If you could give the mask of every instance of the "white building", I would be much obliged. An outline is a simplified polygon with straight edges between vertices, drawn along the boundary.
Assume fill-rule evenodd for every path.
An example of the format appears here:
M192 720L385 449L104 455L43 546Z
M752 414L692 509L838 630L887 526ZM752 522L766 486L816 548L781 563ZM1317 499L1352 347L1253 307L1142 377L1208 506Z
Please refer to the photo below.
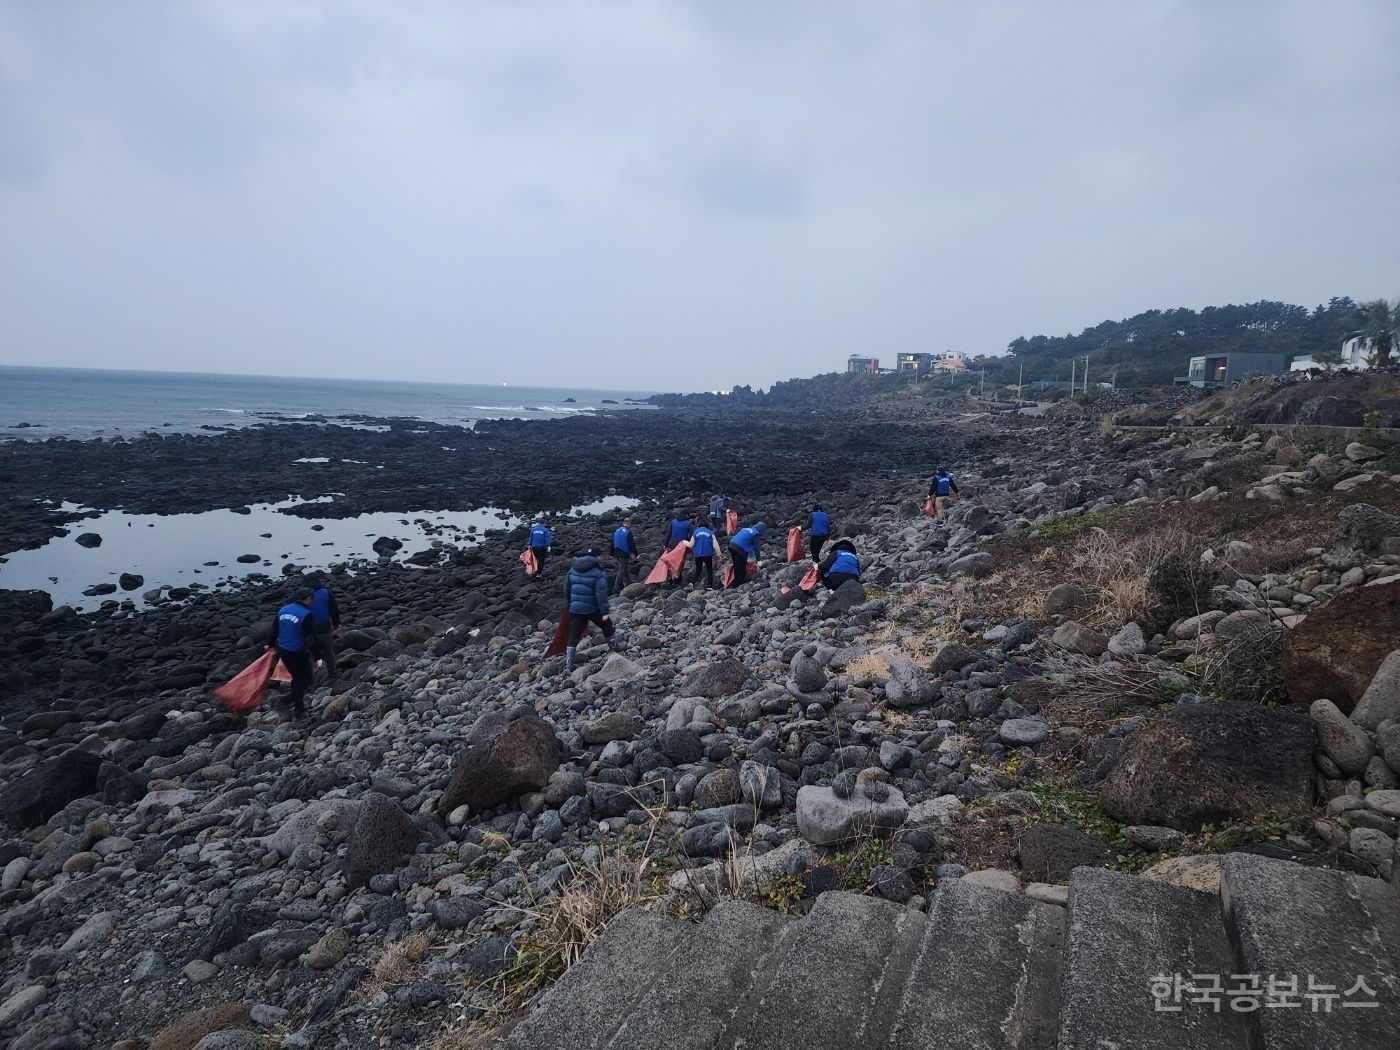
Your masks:
M1370 340L1358 331L1348 336L1343 340L1340 351L1341 361L1330 365L1318 362L1312 355L1303 355L1292 359L1288 370L1295 372L1314 370L1329 370L1354 371L1365 370L1370 367L1367 360L1372 351Z

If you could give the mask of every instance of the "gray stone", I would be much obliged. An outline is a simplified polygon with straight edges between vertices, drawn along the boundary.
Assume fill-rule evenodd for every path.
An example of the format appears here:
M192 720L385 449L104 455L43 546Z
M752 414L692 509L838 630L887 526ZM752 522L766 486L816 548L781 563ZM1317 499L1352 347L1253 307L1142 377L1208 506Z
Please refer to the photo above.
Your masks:
M839 798L831 788L812 785L801 787L797 797L797 819L799 831L803 838L816 845L839 845L871 835L886 837L907 820L909 809L901 792L891 788L883 802L872 798L872 785L861 784L857 786L849 798Z
M1378 867L1388 866L1395 847L1396 839L1382 831L1366 827L1354 827L1349 834L1349 850L1356 856Z
M741 786L738 774L734 769L725 767L714 771L701 778L696 788L694 801L699 808L704 809L726 806L739 802L741 797Z
M307 928L271 932L256 939L259 957L264 964L273 965L294 960L298 958L319 940L320 936L316 930Z
M473 725L466 736L464 750L456 761L437 807L438 814L445 816L460 805L469 805L474 813L479 813L525 793L542 789L561 763L565 750L553 728L527 706L483 714Z
M342 927L334 927L329 930L305 953L304 960L308 967L318 970L330 969L339 963L349 951L353 943L348 933Z
M1049 727L1043 720L1035 718L1013 718L1007 720L999 727L998 734L1001 740L1010 746L1033 746L1044 741L1048 735Z
M1058 615L1080 607L1087 601L1087 595L1081 588L1071 583L1062 583L1053 587L1047 592L1044 602L1044 612L1046 616Z
M1021 832L1018 843L1021 868L1031 880L1042 882L1066 883L1073 869L1084 866L1107 867L1112 862L1114 854L1108 845L1101 840L1076 829L1063 826L1042 823L1030 826Z
M428 902L427 908L435 923L443 929L455 930L464 928L486 912L484 906L476 900L463 896L453 896L434 899Z
M1310 705L1309 712L1317 729L1319 745L1324 753L1345 773L1351 775L1360 774L1367 766L1373 753L1372 745L1363 730L1349 720L1330 700L1320 699Z
M258 1033L242 1029L229 1029L219 1032L215 1032L205 1036L197 1042L192 1050L258 1050L265 1045L265 1037Z
M374 875L391 870L425 838L424 834L410 819L399 804L375 792L370 792L365 797L349 839L349 844L344 863L346 882L351 889L361 887Z
M933 680L908 657L902 654L892 654L889 659L889 674L885 683L885 700L891 707L907 709L925 706L938 699L938 691Z
M782 787L781 774L775 766L765 766L752 761L744 761L741 766L739 772L740 791L742 800L765 811L771 811L780 808L782 804Z
M48 990L44 985L34 984L19 988L0 1004L0 1030L27 1018L36 1009L47 1000Z
M1357 703L1350 716L1353 722L1373 731L1384 721L1400 719L1400 648L1388 655L1377 670L1369 685Z
M1060 625L1053 634L1051 641L1057 646L1092 657L1096 657L1107 651L1108 639L1103 633L1085 626L1077 621L1069 620Z
M640 717L631 712L619 711L612 711L582 726L580 732L585 742L590 745L601 745L616 740L631 740L643 729L643 723Z
M100 912L90 917L67 938L59 951L67 954L72 954L101 944L109 938L115 926L115 912Z
M1130 825L1123 829L1123 836L1137 846L1150 851L1159 851L1171 848L1183 841L1185 836L1182 832L1167 827L1152 825Z
M1112 635L1108 641L1108 651L1114 655L1127 656L1141 655L1147 651L1147 644L1141 627L1135 622L1129 622Z
M800 693L813 693L821 691L827 683L827 675L820 663L815 658L804 653L799 653L793 660L791 666L791 676L793 685Z

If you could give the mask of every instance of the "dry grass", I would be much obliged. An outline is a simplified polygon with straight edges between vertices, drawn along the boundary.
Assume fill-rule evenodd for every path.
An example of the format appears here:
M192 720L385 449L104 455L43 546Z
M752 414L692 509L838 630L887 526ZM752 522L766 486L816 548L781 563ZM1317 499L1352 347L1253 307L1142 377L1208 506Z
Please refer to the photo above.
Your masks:
M1058 695L1050 702L1050 712L1055 721L1077 724L1116 717L1133 704L1155 704L1169 699L1168 686L1181 677L1178 670L1165 662L1148 658L1120 659L1102 664L1095 659L1065 650L1051 649L1041 656L1041 673L1054 682Z
M402 984L419 975L429 949L429 940L420 934L395 942L386 949L374 966L369 977L357 988L356 997L360 1002L368 1001L380 992Z

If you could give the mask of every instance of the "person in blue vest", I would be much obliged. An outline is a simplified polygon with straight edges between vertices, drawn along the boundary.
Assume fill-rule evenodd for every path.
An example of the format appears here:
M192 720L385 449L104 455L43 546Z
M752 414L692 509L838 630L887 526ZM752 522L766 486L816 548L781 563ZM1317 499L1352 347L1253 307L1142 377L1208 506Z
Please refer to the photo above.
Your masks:
M811 515L810 531L811 541L811 554L813 562L819 562L821 549L829 539L831 525L829 515L824 511L822 506L819 504L814 506Z
M691 582L693 586L699 585L702 569L706 578L705 589L712 589L714 585L715 534L711 526L702 520L693 531L691 539L692 546L691 551L694 564Z
M311 610L315 643L315 654L326 668L328 681L334 681L337 676L337 664L333 632L341 626L341 620L335 596L331 590L328 575L317 572L308 577L307 582L312 591Z
M531 527L529 532L528 545L535 557L539 575L543 574L544 565L551 548L552 538L551 531L542 519L536 521Z
M639 554L632 528L632 519L628 515L612 533L611 552L617 564L617 570L609 588L609 594L619 594L630 581L632 560Z
M679 544L684 543L690 538L694 525L690 518L682 516L683 512L677 510L670 522L667 541L664 550L669 551Z
M757 564L759 558L761 542L767 531L766 523L760 522L753 526L740 529L730 540L729 553L733 563L734 573L732 586L737 587L745 583L748 577L748 565L751 560Z
M820 580L828 589L835 590L848 581L860 579L860 564L853 541L843 538L834 542L825 560L819 564L818 569Z
M314 673L312 655L315 644L314 625L311 607L314 595L310 588L302 586L294 590L290 600L279 609L274 620L272 638L280 660L291 676L290 688L286 699L293 707L295 716L299 719L306 715L304 696L313 683Z
M598 624L611 650L617 648L615 629L610 617L609 590L607 577L594 551L590 550L583 555L575 559L565 577L563 589L570 615L570 624L566 652L566 670L572 673L577 644L590 623Z
M935 472L931 482L928 495L934 498L935 512L935 518L942 519L946 517L947 508L951 502L959 497L959 489L956 483L946 470L939 468Z

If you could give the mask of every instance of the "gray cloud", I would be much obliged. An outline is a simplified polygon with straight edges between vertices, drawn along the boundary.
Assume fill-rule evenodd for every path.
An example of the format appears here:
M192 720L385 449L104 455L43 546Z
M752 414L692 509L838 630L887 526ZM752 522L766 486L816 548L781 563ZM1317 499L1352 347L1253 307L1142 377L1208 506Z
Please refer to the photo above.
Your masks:
M216 0L125 4L7 0L0 16L0 361L675 389L761 383L838 366L847 353L949 348L994 353L1016 335L1067 331L1146 308L1277 298L1300 302L1400 294L1400 258L1389 243L1399 225L1400 9L1385 1L1346 3L840 3L490 4Z

